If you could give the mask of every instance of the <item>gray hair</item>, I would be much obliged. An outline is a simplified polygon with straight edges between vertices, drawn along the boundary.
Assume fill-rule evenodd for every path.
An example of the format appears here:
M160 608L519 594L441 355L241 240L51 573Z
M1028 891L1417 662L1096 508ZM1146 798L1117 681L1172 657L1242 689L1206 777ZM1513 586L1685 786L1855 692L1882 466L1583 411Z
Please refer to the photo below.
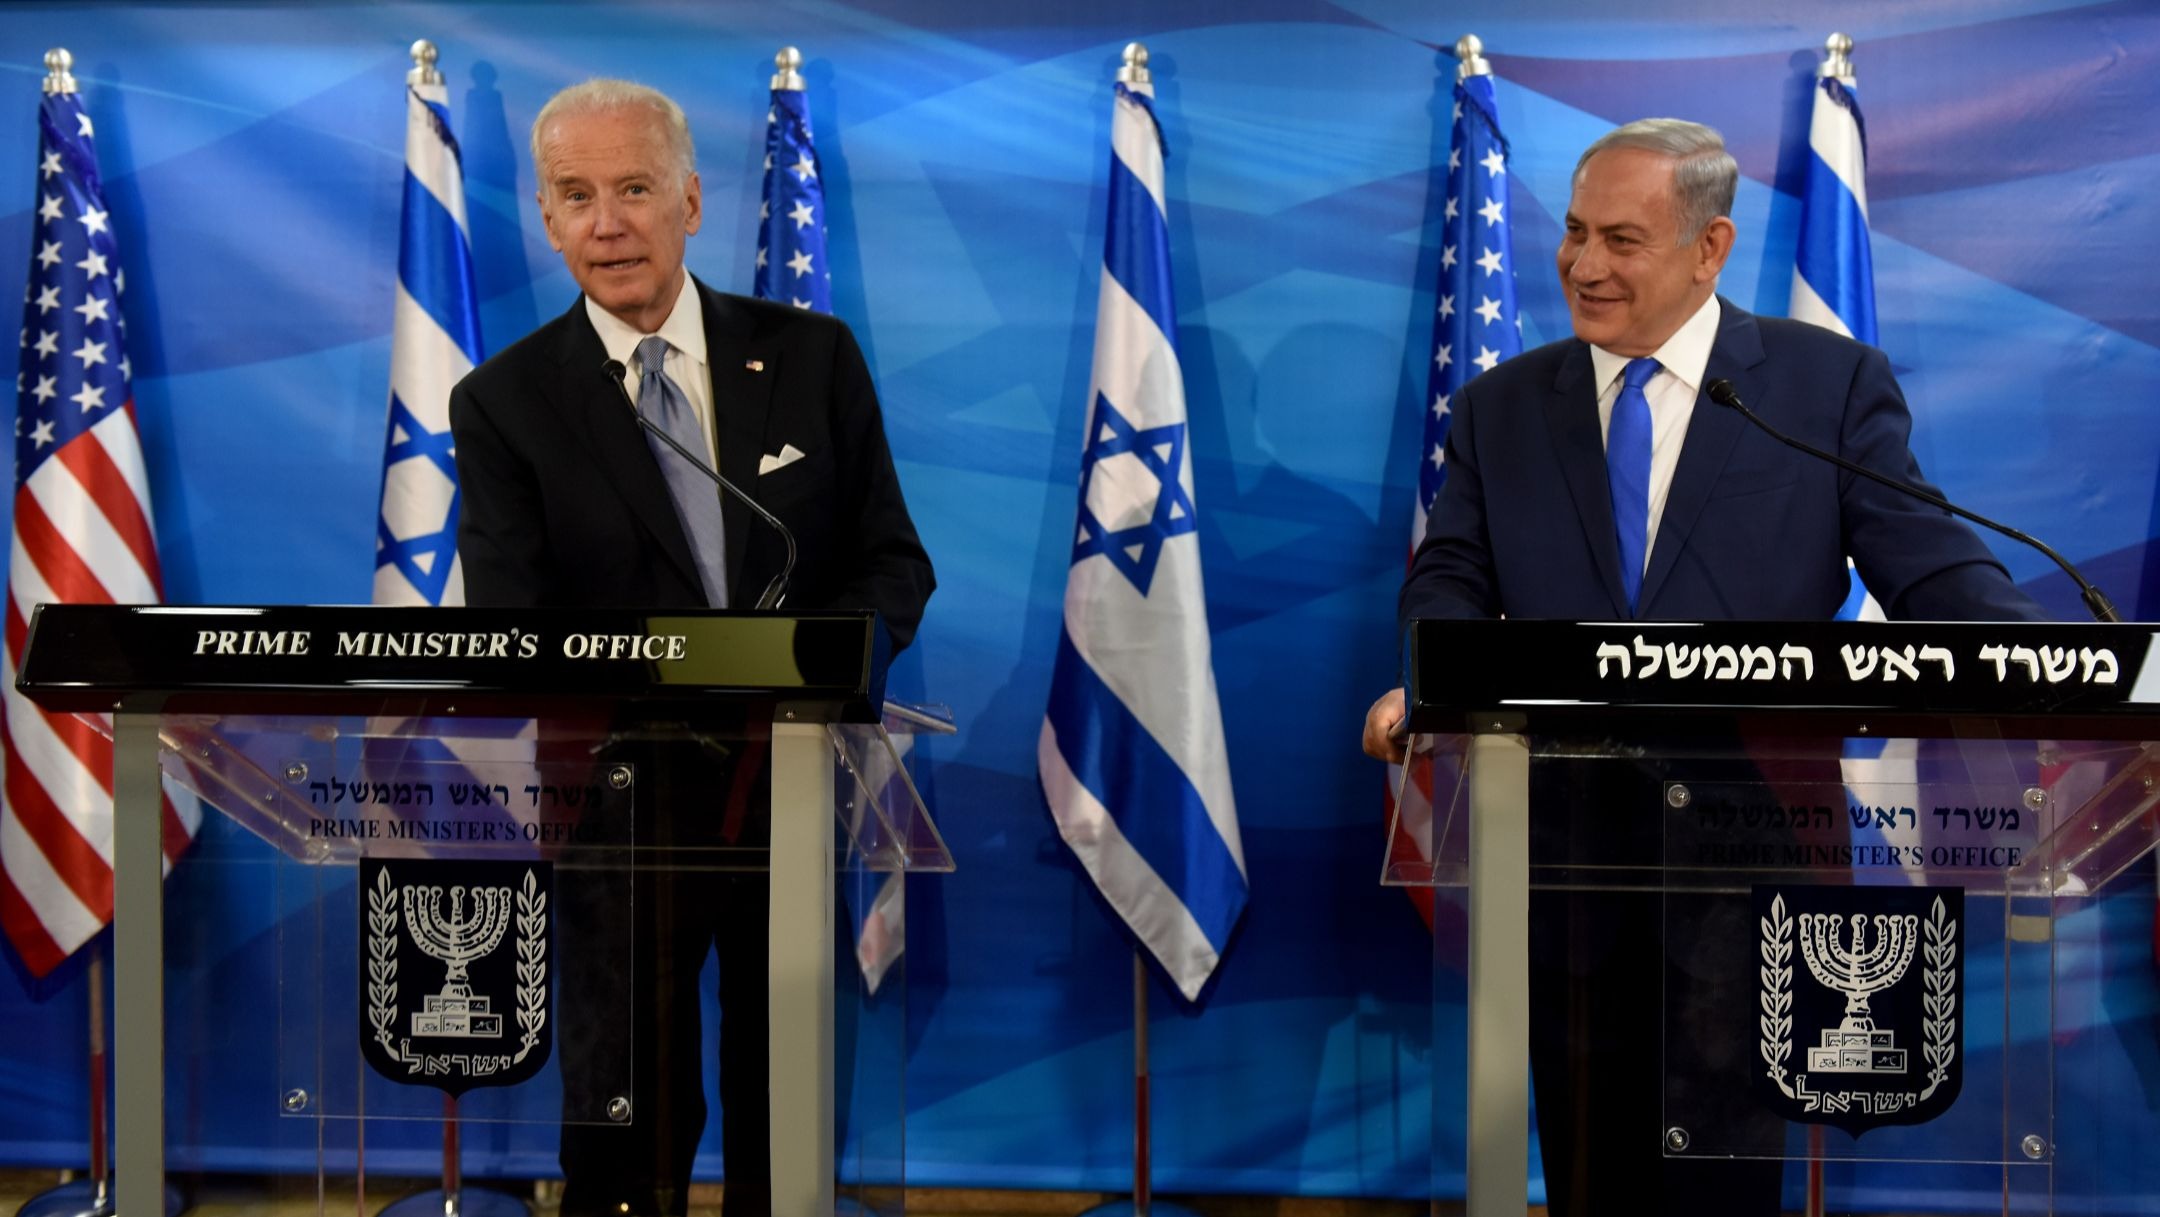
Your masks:
M1573 178L1578 181L1587 163L1600 152L1618 148L1635 148L1663 155L1673 159L1673 194L1680 220L1679 244L1691 244L1714 219L1729 216L1737 186L1738 168L1718 131L1700 123L1668 118L1649 118L1628 123L1599 138L1582 153Z
M687 180L696 170L695 148L685 113L677 103L656 89L622 79L594 78L561 89L544 104L531 126L530 143L534 166L543 191L547 187L542 168L542 139L547 126L560 119L632 108L648 108L660 119L669 150L679 163L683 177Z

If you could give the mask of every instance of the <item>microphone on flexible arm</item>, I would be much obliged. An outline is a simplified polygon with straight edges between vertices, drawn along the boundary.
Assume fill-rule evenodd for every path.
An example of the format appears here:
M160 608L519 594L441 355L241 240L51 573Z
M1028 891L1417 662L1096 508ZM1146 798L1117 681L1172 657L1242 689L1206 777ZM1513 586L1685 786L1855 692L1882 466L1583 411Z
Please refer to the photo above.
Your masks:
M630 404L632 415L641 427L664 442L694 468L744 505L779 534L787 547L783 567L769 583L754 607L760 610L782 607L797 555L796 541L790 530L773 514L644 416L624 384L628 367L621 361L610 358L603 363L602 370Z
M2054 549L2028 534L1966 510L1934 494L1922 490L1780 432L1744 405L1728 379L1716 378L1704 385L1704 393L1714 402L1734 410L1777 441L2033 547L2055 562L2076 584L2087 607L2097 622L2119 622L2123 619L2109 599Z

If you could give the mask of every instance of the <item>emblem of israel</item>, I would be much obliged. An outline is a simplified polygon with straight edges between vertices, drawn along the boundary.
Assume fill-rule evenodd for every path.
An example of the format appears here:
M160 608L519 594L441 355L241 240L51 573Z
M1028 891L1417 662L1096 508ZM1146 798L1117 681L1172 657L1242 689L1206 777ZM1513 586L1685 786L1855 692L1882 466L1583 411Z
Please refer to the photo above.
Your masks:
M1823 886L1756 887L1753 898L1760 931L1760 1059L1756 1067L1756 1094L1787 1120L1835 1125L1855 1135L1885 1124L1919 1124L1942 1114L1956 1098L1962 1082L1958 1010L1962 987L1962 888Z
M512 1085L536 1074L551 1048L549 935L552 870L551 863L408 859L366 860L361 863L361 1032L363 1053L377 1072L398 1082L432 1086L456 1095L474 1087Z

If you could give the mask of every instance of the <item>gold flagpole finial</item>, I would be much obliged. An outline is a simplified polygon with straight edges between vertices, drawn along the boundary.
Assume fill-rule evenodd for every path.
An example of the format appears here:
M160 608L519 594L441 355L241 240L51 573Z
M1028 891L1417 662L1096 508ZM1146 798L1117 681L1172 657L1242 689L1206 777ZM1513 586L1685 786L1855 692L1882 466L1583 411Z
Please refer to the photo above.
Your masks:
M770 88L776 91L805 91L806 85L800 70L805 61L799 49L793 46L783 46L774 58L776 73L771 77Z
M43 93L48 94L74 94L78 92L77 82L71 73L73 59L71 53L61 46L48 50L43 59L47 74L43 82Z
M1466 34L1456 41L1454 52L1458 60L1457 79L1463 81L1475 76L1492 75L1492 69L1489 61L1483 56L1484 44L1476 34Z
M1122 53L1123 63L1117 74L1118 82L1128 84L1151 84L1151 76L1148 66L1150 56L1147 47L1138 41L1127 44Z
M412 86L443 85L444 79L436 67L439 55L437 47L428 39L419 39L411 45L409 53L415 65L407 74L407 83Z

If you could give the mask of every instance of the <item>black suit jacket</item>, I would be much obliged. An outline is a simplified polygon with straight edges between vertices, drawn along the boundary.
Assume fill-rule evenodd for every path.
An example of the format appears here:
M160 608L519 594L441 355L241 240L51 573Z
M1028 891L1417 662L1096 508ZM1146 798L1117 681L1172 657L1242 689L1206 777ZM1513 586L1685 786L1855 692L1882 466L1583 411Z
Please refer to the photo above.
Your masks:
M618 383L602 370L608 357L580 299L565 313L476 368L452 390L450 410L462 499L459 540L468 604L510 606L702 607L705 603L689 546L660 469ZM867 365L846 324L822 314L716 292L699 283L721 472L788 525L798 540L798 559L786 605L798 609L868 608L882 614L897 650L912 638L934 584L932 569L903 500ZM723 496L728 582L733 605L752 604L784 560L784 542L742 505ZM790 445L804 456L761 476L760 460Z
M1847 554L1889 617L1896 619L2039 620L2045 616L1965 524L1937 509L1786 447L1705 396L1694 407L1641 588L1639 617L1670 620L1809 620L1831 618L1847 594ZM1444 459L1448 473L1399 599L1399 617L1511 617L1604 620L1627 619L1590 348L1570 338L1523 354L1479 376L1456 395ZM1912 419L1883 352L1811 324L1752 315L1721 299L1721 321L1703 379L1727 378L1755 412L1784 432L1930 492L1908 446Z

